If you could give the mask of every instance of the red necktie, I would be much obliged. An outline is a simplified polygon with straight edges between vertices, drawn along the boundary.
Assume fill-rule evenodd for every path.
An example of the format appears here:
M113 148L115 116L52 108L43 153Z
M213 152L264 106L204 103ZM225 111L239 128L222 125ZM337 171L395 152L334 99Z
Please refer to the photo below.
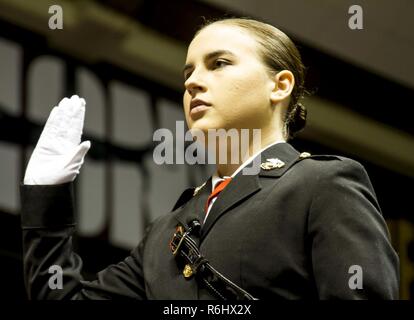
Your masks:
M220 192L229 184L232 179L233 178L229 177L221 181L215 186L214 190L209 196L206 203L205 208L205 212L207 213L208 208L212 199L215 197L217 197Z

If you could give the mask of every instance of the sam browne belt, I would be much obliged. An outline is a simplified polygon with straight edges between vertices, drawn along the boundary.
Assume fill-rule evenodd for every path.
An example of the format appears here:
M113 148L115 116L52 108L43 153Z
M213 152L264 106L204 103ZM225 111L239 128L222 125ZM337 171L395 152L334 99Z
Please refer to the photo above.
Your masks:
M195 241L190 235L198 232L201 226L198 220L194 219L188 223L189 227L186 231L182 225L178 225L169 245L172 252L177 261L178 266L183 268L183 274L186 279L189 279L193 277L205 285L214 295L223 300L258 300L249 293L231 281L213 267L205 257L201 254Z

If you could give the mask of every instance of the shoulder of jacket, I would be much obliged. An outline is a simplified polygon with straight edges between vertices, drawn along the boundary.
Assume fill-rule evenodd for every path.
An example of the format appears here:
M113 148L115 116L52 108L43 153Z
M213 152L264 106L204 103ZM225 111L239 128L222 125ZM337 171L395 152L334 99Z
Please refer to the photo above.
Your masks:
M336 155L322 154L313 154L313 155L308 152L303 152L299 154L297 161L309 160L310 159L321 161L327 161L338 160L342 161L347 158L340 156Z
M341 165L355 167L360 167L364 168L362 164L356 160L343 156L335 155L323 154L319 154L311 155L310 153L306 152L302 152L298 157L297 162L308 159L310 159L322 162L331 161L341 161Z
M305 168L306 168L314 173L317 172L322 172L327 175L332 174L337 174L340 172L357 172L361 173L366 174L365 167L359 162L353 159L347 157L336 155L321 154L317 155L311 155L308 153L301 153L298 158L295 164L300 163L303 161L308 162L310 166L306 165Z
M302 152L298 157L294 163L296 165L302 163L304 164L306 168L310 168L326 170L332 171L342 170L345 168L353 168L351 169L359 168L363 167L360 163L352 159L343 156L328 154L316 154L312 155L307 152Z

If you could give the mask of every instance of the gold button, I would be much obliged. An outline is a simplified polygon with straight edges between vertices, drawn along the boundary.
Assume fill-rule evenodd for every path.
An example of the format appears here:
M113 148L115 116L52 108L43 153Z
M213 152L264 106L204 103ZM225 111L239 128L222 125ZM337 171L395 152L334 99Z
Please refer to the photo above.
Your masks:
M304 158L310 157L312 155L308 152L302 152L299 157L299 158L303 159Z
M193 271L190 265L188 264L186 264L184 268L183 273L184 277L187 278L191 277L193 275Z

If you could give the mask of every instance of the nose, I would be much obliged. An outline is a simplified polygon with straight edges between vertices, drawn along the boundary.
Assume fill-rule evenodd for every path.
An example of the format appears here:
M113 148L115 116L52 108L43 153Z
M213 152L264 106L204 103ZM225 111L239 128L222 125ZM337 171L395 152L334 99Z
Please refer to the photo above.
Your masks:
M206 86L199 73L195 74L197 73L194 71L189 78L185 81L184 86L191 96L195 96L198 92L202 92L206 91Z

